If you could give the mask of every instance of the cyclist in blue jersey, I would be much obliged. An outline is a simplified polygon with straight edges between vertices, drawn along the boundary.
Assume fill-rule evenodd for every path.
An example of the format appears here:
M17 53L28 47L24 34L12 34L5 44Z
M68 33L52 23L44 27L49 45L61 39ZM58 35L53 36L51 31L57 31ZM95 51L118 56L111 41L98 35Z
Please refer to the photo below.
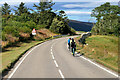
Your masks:
M68 41L68 47L70 50L70 42L71 38L69 38Z

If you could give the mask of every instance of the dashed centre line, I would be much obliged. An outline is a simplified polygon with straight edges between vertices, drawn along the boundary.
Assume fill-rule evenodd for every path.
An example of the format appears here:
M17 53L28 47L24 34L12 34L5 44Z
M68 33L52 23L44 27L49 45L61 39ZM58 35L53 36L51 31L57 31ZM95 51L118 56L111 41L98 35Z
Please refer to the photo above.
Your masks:
M65 80L64 77L64 75L63 75L61 70L60 69L58 70L60 74L63 79L64 80Z
M57 68L58 66L58 65L55 59L54 62L56 66Z
M53 53L52 55L52 59L55 59Z
M55 59L53 52L53 45L54 45L53 43L51 47L51 51L52 59L53 59L56 66L56 68L58 68L58 71L63 80L65 80L64 76L61 70L57 67L59 67L57 61Z
M51 54L52 55L53 55L52 51Z

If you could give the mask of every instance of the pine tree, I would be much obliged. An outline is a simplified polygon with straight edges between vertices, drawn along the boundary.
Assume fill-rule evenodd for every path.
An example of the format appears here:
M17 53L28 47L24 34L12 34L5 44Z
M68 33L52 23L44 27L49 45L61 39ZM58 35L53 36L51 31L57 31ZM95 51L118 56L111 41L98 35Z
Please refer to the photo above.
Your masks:
M2 7L2 15L9 15L11 11L10 6L10 4L9 6L6 2Z
M26 6L25 8L25 3L21 2L22 3L18 6L20 7L14 6L18 9L16 10L14 10L16 15L20 15L19 16L24 13L29 13L28 9L29 10Z

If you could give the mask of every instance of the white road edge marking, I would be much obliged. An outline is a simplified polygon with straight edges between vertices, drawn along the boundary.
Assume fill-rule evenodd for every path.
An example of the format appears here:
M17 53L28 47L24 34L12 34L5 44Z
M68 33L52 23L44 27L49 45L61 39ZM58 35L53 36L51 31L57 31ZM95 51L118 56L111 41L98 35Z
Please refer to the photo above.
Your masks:
M118 77L118 75L110 71L105 68L104 68L101 66L97 64L86 58L82 56L80 57L87 61L93 64L98 67L111 74L117 77Z
M28 54L25 55L25 56L16 67L13 71L9 76L7 80L11 80L10 79L14 74L19 67L25 59L33 50L39 46L41 46L39 45L37 46L36 46L29 51Z
M54 62L56 66L57 68L58 66L58 65L55 59Z
M61 71L60 69L58 70L60 74L63 79L64 80L65 80L64 77L64 76Z
M53 53L52 55L52 59L55 59Z

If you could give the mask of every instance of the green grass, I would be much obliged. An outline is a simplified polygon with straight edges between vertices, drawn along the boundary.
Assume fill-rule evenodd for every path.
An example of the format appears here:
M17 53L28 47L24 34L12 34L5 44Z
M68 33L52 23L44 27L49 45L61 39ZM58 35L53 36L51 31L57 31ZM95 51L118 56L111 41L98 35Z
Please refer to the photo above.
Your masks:
M84 53L85 56L95 60L100 63L116 71L118 70L118 37L114 36L108 36L98 35L94 35L86 39L86 43L89 45L85 45L82 49L81 47L82 46L78 44L78 41L77 43L78 47L77 45L77 51L81 53ZM77 40L80 38L75 39Z
M13 62L18 59L21 55L25 53L26 51L27 50L35 45L39 44L40 43L44 41L33 41L29 43L22 43L18 44L17 43L18 47L10 47L6 49L7 51L0 53L1 54L0 57L2 57L2 70L0 72L4 71L4 70L9 68L11 65L11 63L15 63Z

